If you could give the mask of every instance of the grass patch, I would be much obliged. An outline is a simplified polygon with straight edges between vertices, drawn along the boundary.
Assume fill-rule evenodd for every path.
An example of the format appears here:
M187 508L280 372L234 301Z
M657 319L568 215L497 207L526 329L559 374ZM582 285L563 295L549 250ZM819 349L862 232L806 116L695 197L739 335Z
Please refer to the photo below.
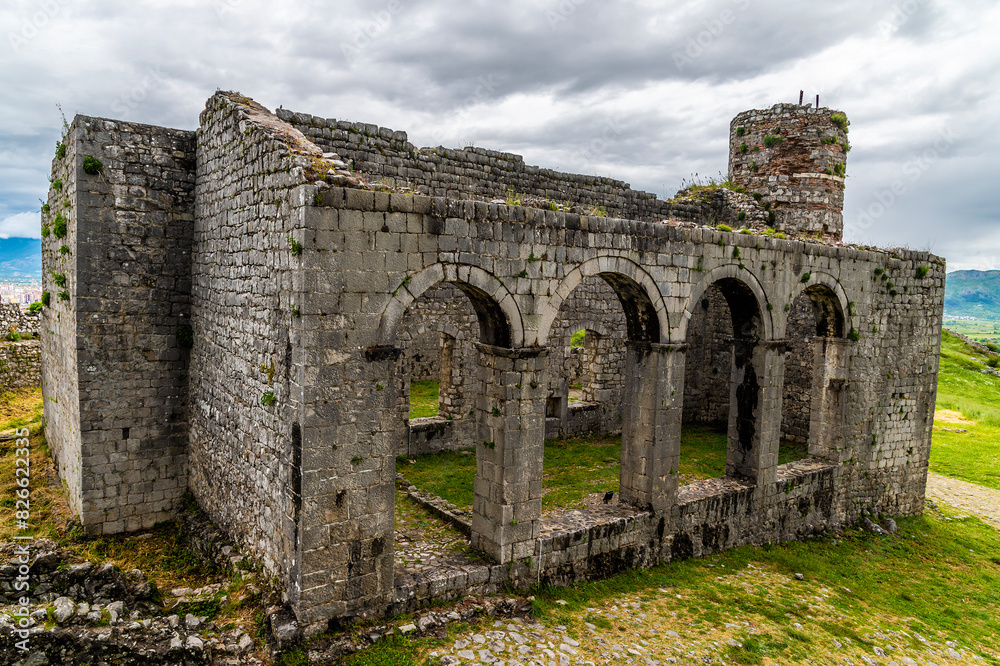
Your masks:
M424 380L411 382L410 391L410 419L438 416L439 412L439 382L430 380Z
M989 654L1000 637L1000 617L993 611L1000 603L1000 567L992 559L1000 546L1000 533L977 520L930 512L924 516L899 519L900 535L891 539L852 529L828 539L760 547L745 547L706 557L667 564L561 589L546 588L536 591L534 607L543 624L565 624L571 633L585 621L620 634L620 639L657 641L656 636L641 635L645 628L633 620L639 603L653 624L679 631L686 650L701 652L697 644L709 649L708 640L724 644L729 637L742 645L727 648L727 657L740 664L795 663L836 652L838 663L872 653L872 645L886 646L887 640L869 640L875 630L891 634L890 641L913 656L923 656L925 648L912 634L916 632L933 642L957 641L981 654ZM805 573L805 581L793 580L796 572ZM584 644L583 651L607 649ZM1000 664L999 660L987 658L985 663ZM603 634L610 643L615 635Z
M621 436L609 437L587 437L546 440L543 464L543 491L542 508L549 511L565 508L581 508L586 495L611 490L618 491L621 453ZM403 473L407 481L425 492L430 492L466 510L471 509L473 498L473 481L476 471L476 460L473 451L460 451L397 458L397 470ZM682 431L680 470L682 485L702 479L725 476L727 435L724 429L711 426L686 426ZM806 446L782 441L779 457L779 464L806 457Z
M41 387L16 389L0 395L0 433L8 433L15 429L30 425L36 427L40 426L43 409Z
M954 410L973 423L960 425L938 420L935 424L930 459L930 471L1000 490L1000 427L1000 377L980 372L988 358L946 330L942 335L942 341L936 409L941 410ZM941 428L966 429L965 433L949 432Z

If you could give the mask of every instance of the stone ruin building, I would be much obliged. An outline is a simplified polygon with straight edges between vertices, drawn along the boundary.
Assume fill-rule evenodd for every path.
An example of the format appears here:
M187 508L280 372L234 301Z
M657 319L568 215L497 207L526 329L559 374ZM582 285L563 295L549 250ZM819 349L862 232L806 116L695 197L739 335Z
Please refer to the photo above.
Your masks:
M481 149L415 149L403 132L280 110L275 115L241 94L218 92L208 100L196 132L77 115L53 164L53 181L42 219L46 306L41 327L47 436L74 509L88 533L107 534L143 529L175 515L186 489L231 537L280 581L300 623L319 627L332 618L381 614L505 585L560 584L742 545L794 539L856 520L864 509L897 516L922 512L935 397L945 262L927 253L854 247L841 243L848 120L830 109L785 104L739 114L730 127L729 178L737 187L694 188L666 201L609 178L566 174L526 165L518 155ZM465 525L473 546L492 560L413 577L393 567L396 456L472 447L477 461L473 513ZM554 435L621 431L620 502L579 514L572 526L541 514L544 437ZM728 423L725 477L681 485L678 475L682 423ZM440 414L430 419L408 420L410 377L440 379ZM809 457L778 465L781 439L807 442ZM570 335L585 330L583 348L570 349Z

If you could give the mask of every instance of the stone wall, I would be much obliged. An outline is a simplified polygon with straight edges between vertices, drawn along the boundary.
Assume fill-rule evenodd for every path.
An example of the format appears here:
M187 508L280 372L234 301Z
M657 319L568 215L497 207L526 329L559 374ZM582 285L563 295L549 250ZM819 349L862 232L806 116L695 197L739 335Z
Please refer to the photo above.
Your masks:
M863 508L899 515L921 511L930 443L944 287L944 260L922 252L864 250L749 233L574 213L572 207L591 202L655 221L667 206L613 182L530 170L498 153L408 154L404 135L285 113L323 146L242 95L218 92L208 103L197 138L197 179L191 189L191 135L78 118L66 158L55 165L67 184L51 191L46 224L54 228L55 205L69 221L66 241L43 241L47 290L66 284L65 299L53 297L43 319L46 411L60 468L91 530L113 531L143 525L150 489L126 431L167 423L156 442L172 445L185 417L170 421L188 380L188 484L208 514L279 577L300 621L315 627L334 617L382 614L395 606L393 547L395 459L414 440L406 406L406 354L432 354L432 333L453 335L457 347L439 357L439 368L461 364L462 389L447 396L466 416L439 430L472 437L477 461L471 542L519 580L563 581L737 545L790 538L855 519ZM579 372L595 374L591 395L622 406L621 517L595 512L566 540L540 511L546 408L556 389ZM681 422L690 418L728 421L726 477L678 489ZM808 442L813 461L777 466L786 373L799 385L811 374ZM391 179L406 178L448 198L368 189L332 187L330 147ZM488 199L513 186L551 199L572 198L570 211L493 203ZM625 351L567 354L568 335L587 326ZM785 371L789 335L813 353L813 371ZM172 347L189 299L193 346L186 376L183 352ZM177 458L144 442L169 484L185 478ZM795 305L803 293L811 303L816 334L806 341ZM83 155L99 155L106 166L104 177L82 172ZM190 238L190 260L179 240L163 253L159 233ZM165 396L140 404L150 373ZM143 181L154 166L188 174ZM180 276L188 260L192 279L189 298ZM574 423L593 423L593 410L574 413ZM427 447L440 422L419 433ZM700 212L712 202L683 203Z
M783 390L782 421L782 437L787 440L807 444L809 437L813 382L815 369L814 346L817 334L815 317L812 303L806 294L802 294L792 304L789 312L786 336L785 375Z
M335 276L302 275L292 241L298 236L300 199L295 187L304 180L303 170L310 165L310 156L288 147L295 137L275 136L272 128L253 119L261 117L260 107L239 96L217 92L202 111L197 147L196 210L192 264L192 323L194 334L190 375L190 487L204 511L292 590L295 579L300 512L312 509L301 502L301 459L302 415L297 405L301 401L302 361L296 350L296 324L300 317L321 317L332 308L322 301L304 302L299 294L314 287L317 279L336 284ZM319 391L309 397L320 401L325 395Z
M737 115L730 124L729 179L751 192L762 195L762 203L768 205L775 215L773 225L777 230L841 241L843 233L843 204L846 155L850 148L847 136L848 121L843 113L835 110L790 104L777 104L769 109L746 111Z
M41 319L41 312L37 310L33 312L22 310L17 304L11 303L0 303L0 333L7 334L5 333L13 330L22 335L36 336L39 334Z
M734 336L731 312L724 296L718 288L710 287L694 307L687 331L688 346L685 368L683 419L686 424L723 424L727 422L730 410L730 386Z
M0 342L0 394L15 389L41 386L41 344L37 339L17 342Z
M716 285L728 305L738 341L750 351L730 355L729 418L734 441L742 441L745 419L752 419L757 430L748 432L751 455L732 459L733 479L753 478L756 513L774 501L768 489L779 477L776 461L789 306L806 289L819 289L840 308L839 340L848 352L824 372L822 385L833 395L838 371L851 377L837 404L827 396L824 413L840 404L842 445L825 444L825 452L850 480L836 489L828 512L837 523L851 519L865 506L907 513L920 510L925 467L909 456L923 456L927 448L900 448L895 420L905 419L904 437L929 443L944 264L929 255L908 252L882 253L740 234L597 218L520 207L396 194L330 188L321 191L322 204L311 212L308 224L317 238L342 249L335 255L303 250L315 271L365 265L351 254L377 252L377 263L401 267L389 272L346 269L340 299L369 305L359 312L342 308L343 324L314 318L314 340L341 330L344 345L328 351L343 359L341 374L358 378L352 386L335 389L342 402L341 421L329 426L341 433L349 425L353 440L344 453L334 452L322 474L330 478L345 478L354 455L367 461L384 439L396 441L407 432L372 413L364 419L345 419L393 397L395 324L415 300L440 281L452 283L468 293L479 318L481 341L516 348L550 347L560 305L585 278L607 274L623 303L628 337L689 350L694 313ZM516 420L536 426L547 391L522 395L539 370L515 365L508 371L490 370L490 397L477 396L479 431L476 456L499 456L500 443L490 434L513 417L501 409L499 380L521 406ZM880 381L871 391L882 392L888 375L905 378L891 409L873 413L869 406L880 403L862 383ZM752 521L735 523L733 541L780 537L778 524ZM524 541L521 533L492 532L487 537L500 554L507 539L513 554ZM904 357L881 350L899 343L904 330L912 337ZM876 270L890 269L896 289L878 289ZM378 602L344 595L345 609ZM859 372L858 356L882 369ZM885 432L886 445L871 446L873 432ZM514 460L529 455L521 445L505 455ZM645 417L640 409L637 420L671 418L669 411ZM361 395L353 391L362 386L382 386L380 391ZM664 391L670 388L652 382L637 391ZM758 391L752 408L739 391ZM314 603L336 589L313 589ZM489 491L497 498L508 492L502 484ZM385 458L371 469L391 468L392 460ZM353 486L342 486L349 502ZM330 534L346 528L330 524Z
M193 214L194 133L78 115L64 140L66 155L53 161L53 183L42 221L43 288L49 301L42 321L43 379L48 440L70 493L70 501L88 532L107 533L147 528L172 516L186 485L186 392L187 351L181 340L189 323L190 249ZM85 167L88 158L97 160L100 166Z

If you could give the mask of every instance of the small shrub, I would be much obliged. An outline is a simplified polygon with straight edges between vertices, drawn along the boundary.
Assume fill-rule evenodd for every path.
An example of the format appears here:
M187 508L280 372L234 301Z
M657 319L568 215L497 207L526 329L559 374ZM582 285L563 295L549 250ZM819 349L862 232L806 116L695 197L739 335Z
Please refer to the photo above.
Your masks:
M749 147L746 143L742 143L739 148L740 155L741 154L745 154L749 151Z
M835 174L840 177L846 177L846 163L838 163L834 168Z
M856 342L860 340L860 336L857 330L852 327L848 334L847 338L851 341Z
M15 342L21 341L22 338L19 332L12 326L4 338L8 341Z
M811 278L811 272L807 272L802 275L801 280L802 283L808 283Z
M736 135L737 137L741 137L745 135L746 134L746 130L744 126L738 126L736 129Z
M515 193L513 190L509 190L506 195L505 200L506 205L515 206L522 206L522 200L520 195Z
M59 291L57 295L59 299L65 301L69 301L70 299L70 295L68 291L69 290L64 289L60 291Z
M721 231L728 232L732 232L732 228L729 226L725 224L718 224L716 228Z
M58 192L61 192L63 187L63 183L62 179L54 179L51 184L51 188Z
M737 220L741 221L745 220L746 216L746 212L744 211L740 211L737 216Z
M178 327L176 335L178 346L185 349L189 349L193 347L194 338L193 335L193 330L191 326L187 324L184 324Z
M738 247L734 247L732 255L734 259L739 259L740 257L740 251Z
M28 312L34 312L38 311L42 309L43 305L40 301L36 301L31 303L28 308Z
M47 291L42 291L40 302L43 307L49 307L50 305L51 294Z
M51 230L49 225L43 225L41 229L41 234L43 238L47 238L50 234Z
M64 256L70 253L70 248L66 245L62 245L59 249L60 254Z
M301 255L303 247L301 243L300 243L291 236L286 237L292 255L297 256Z
M782 137L775 135L766 135L762 142L765 148L770 148L774 147L778 145L783 141Z
M752 233L751 229L744 227L739 230L739 233L744 235L748 235L752 234Z
M768 213L767 219L768 223L772 223L773 224L776 220L776 214L773 210L769 210Z
M846 133L850 124L849 120L847 118L846 114L840 112L836 112L830 115L830 119L839 129Z
M298 318L301 316L300 309L296 306L293 305L291 308L291 313L293 317Z
M65 158L67 150L65 143L59 142L56 145L56 149L55 154L56 158L61 160Z
M55 273L50 271L50 275L57 286L62 287L66 287L66 278L65 274L61 273Z
M916 275L917 279L924 279L928 274L930 270L929 266L919 266L916 270Z
M844 141L846 142L840 142L839 146L840 145L844 153L848 153L851 149L851 144L850 146L849 142Z
M750 167L752 172L757 172L759 168L758 164L754 161L752 161Z
M260 399L261 405L267 407L276 404L276 398L275 394L271 391L265 391L262 395Z
M86 174L94 176L103 173L104 166L97 158L90 156L85 156L83 162L83 169Z
M994 356L987 359L987 365L991 368L997 368L1000 364L1000 357Z
M50 205L47 203L43 203L41 207L41 212L46 215L50 213Z
M52 233L58 238L64 238L67 234L67 222L65 217L61 213L56 215L52 228Z
M788 236L783 232L777 232L774 234L774 238L780 239L784 239Z

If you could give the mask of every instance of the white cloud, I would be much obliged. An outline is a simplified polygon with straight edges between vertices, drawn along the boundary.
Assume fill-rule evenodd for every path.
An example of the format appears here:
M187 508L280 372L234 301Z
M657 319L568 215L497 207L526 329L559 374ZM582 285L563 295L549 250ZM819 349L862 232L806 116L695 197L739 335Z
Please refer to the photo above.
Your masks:
M29 238L40 239L40 214L37 212L24 212L9 216L0 221L0 239L17 238Z
M1000 221L993 199L995 177L990 159L1000 150L1000 133L992 131L1000 98L1000 5L992 0L947 3L937 0L794 4L775 0L629 0L613 3L555 0L511 0L505 3L398 0L338 2L334 30L316 15L316 0L278 4L257 0L80 3L73 0L12 0L0 4L0 25L26 40L16 48L0 38L0 202L1 234L39 236L36 218L27 225L22 214L46 195L53 148L62 126L56 102L66 111L193 130L204 103L216 88L237 90L268 106L382 125L409 132L416 145L467 143L523 154L530 165L616 177L661 195L671 196L685 176L725 171L729 119L741 110L797 100L799 90L849 114L852 125L845 217L850 240L930 248L956 259L974 256ZM941 127L955 132L955 143L914 181L904 168L932 144ZM873 224L861 229L862 217L884 190L902 177L909 188ZM357 58L345 59L342 42L360 49Z

